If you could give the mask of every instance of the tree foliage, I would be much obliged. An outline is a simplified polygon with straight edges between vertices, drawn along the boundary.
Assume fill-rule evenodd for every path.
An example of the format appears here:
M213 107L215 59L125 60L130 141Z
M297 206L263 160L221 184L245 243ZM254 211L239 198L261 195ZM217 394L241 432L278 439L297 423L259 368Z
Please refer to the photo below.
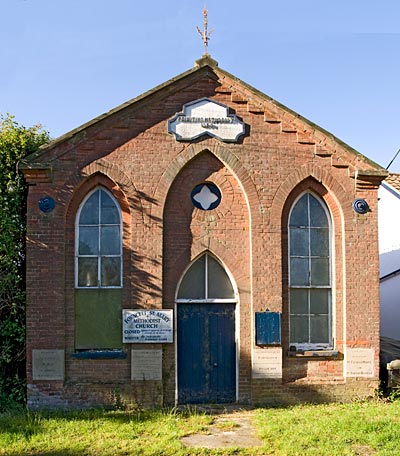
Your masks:
M0 410L8 405L17 402L23 402L25 397L25 257L25 221L27 188L22 175L18 172L17 165L19 160L34 152L42 145L49 141L49 134L39 125L27 128L18 124L11 115L4 116L0 115Z

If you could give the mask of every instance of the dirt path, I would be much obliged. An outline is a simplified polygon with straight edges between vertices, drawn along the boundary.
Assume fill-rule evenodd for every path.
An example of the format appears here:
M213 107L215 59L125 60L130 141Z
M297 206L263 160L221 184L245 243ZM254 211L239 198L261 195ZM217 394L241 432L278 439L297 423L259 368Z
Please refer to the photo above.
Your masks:
M249 411L238 412L216 415L213 424L210 426L208 434L196 434L185 437L181 439L185 446L189 447L214 448L239 447L244 448L258 447L263 445L263 441L256 436L252 422L253 418L253 412Z

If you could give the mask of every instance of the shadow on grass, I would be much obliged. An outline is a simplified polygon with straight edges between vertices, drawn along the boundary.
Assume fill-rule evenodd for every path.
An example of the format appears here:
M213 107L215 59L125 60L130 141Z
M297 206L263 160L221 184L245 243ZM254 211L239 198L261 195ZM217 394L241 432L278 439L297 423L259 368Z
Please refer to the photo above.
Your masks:
M41 432L42 428L41 422L42 418L40 414L23 411L17 410L19 411L13 411L0 414L0 435L3 439L7 435L11 438L14 436L27 439L33 435Z
M117 428L126 424L132 424L132 428L142 425L154 427L172 412L154 411L114 411L94 409L95 410L67 411L14 411L0 414L0 454L40 456L75 456L93 455L93 451L89 451L84 448L75 449L73 441L69 447L67 435L64 442L58 442L62 449L33 449L32 445L42 445L42 435L44 441L52 436L56 429L65 429L67 434L80 439L86 434L90 435L92 428L97 430L104 425L107 433L111 427ZM55 434L57 441L59 435ZM45 442L45 446L49 444Z
M15 436L27 439L33 435L44 432L45 424L49 421L55 420L60 423L65 422L91 422L98 420L121 424L130 423L154 423L172 416L187 417L193 415L204 414L196 409L180 410L172 408L154 411L156 410L136 410L132 411L118 410L93 409L74 411L60 411L42 410L38 411L20 410L0 414L0 435L7 435L11 438Z

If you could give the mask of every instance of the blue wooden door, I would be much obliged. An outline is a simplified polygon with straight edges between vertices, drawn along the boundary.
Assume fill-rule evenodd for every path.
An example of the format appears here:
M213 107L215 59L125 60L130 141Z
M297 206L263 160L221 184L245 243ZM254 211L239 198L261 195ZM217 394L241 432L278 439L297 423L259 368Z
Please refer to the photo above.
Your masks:
M178 362L178 403L225 403L236 402L236 357L235 334L235 303L225 304L210 303L192 304L177 304L178 322L177 326Z

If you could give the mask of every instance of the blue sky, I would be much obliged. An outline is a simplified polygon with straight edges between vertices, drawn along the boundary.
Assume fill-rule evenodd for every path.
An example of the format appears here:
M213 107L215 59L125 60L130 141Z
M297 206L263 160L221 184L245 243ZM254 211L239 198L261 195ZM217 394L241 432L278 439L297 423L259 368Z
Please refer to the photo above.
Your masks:
M329 131L371 159L386 167L400 147L400 0L394 0L235 0L208 0L209 28L214 29L208 51L221 67ZM203 0L42 0L0 0L0 113L12 113L22 125L43 124L53 137L57 137L190 68L203 52L203 45L195 27L202 26ZM389 169L393 172L400 172L400 156Z

